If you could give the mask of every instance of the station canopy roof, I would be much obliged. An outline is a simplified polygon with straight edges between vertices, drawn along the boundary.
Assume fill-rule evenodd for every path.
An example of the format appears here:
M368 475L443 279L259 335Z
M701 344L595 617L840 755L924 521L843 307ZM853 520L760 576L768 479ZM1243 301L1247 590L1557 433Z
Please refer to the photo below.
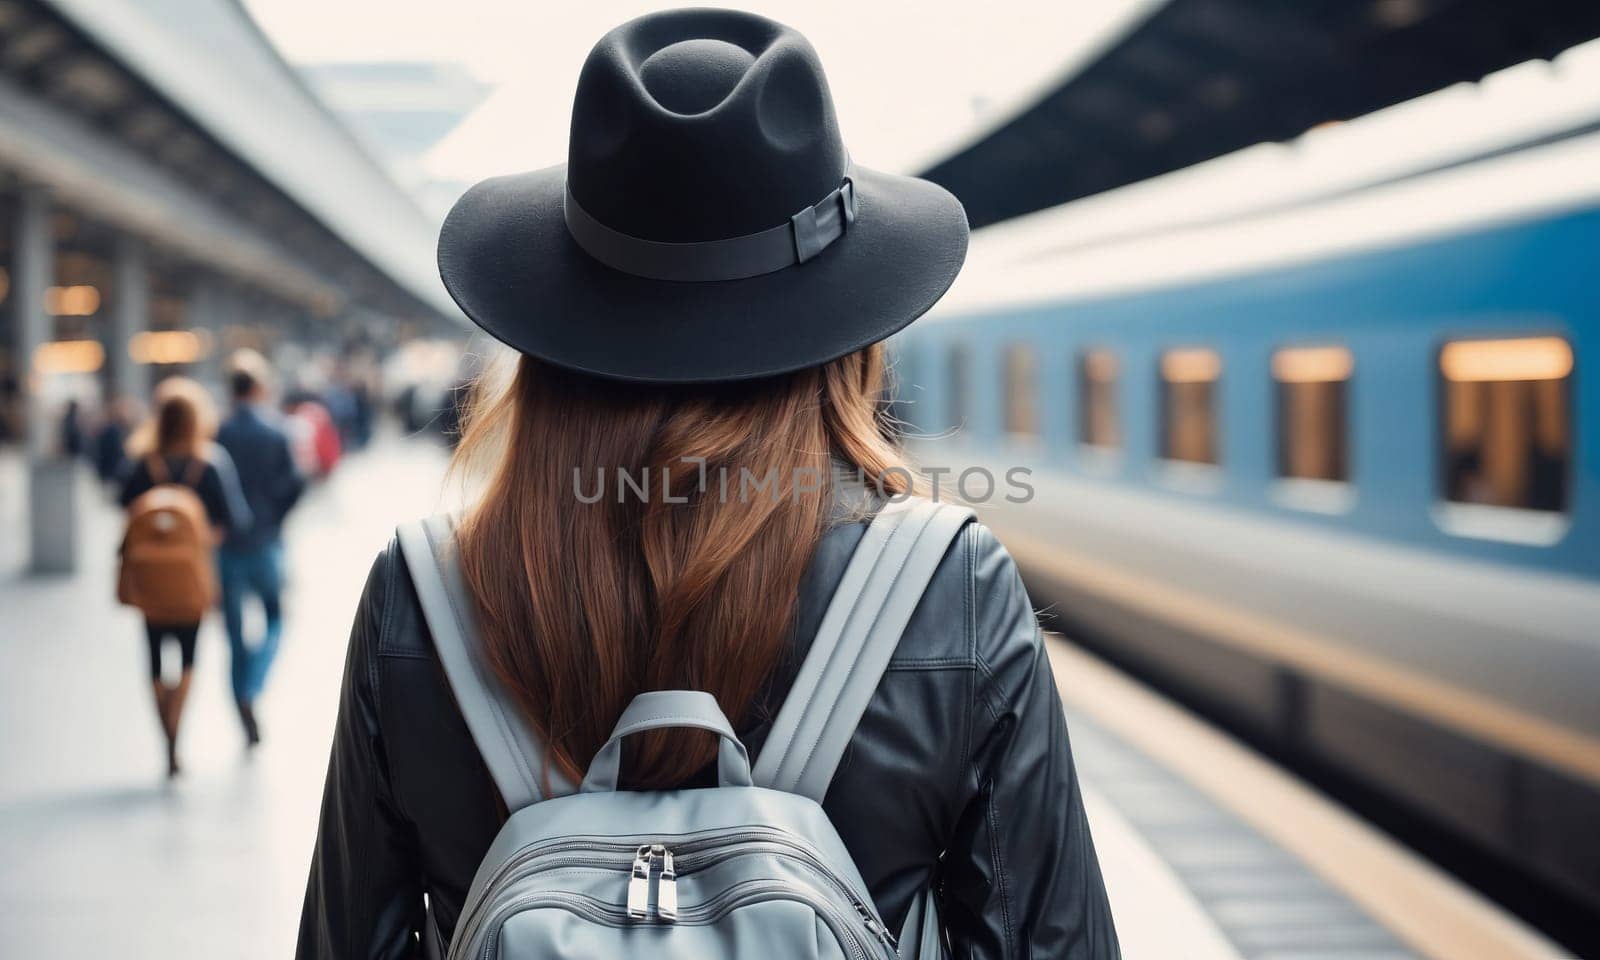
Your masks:
M51 8L104 48L217 141L418 302L448 317L459 316L440 283L434 261L435 225L300 80L236 0L44 0Z
M1600 34L1600 2L1589 0L1321 0L1313 2L1271 3L1260 0L1170 0L1077 72L922 174L960 196L975 228L1184 168L1258 143L1289 140L1319 125L1349 119L1529 60L1547 59Z

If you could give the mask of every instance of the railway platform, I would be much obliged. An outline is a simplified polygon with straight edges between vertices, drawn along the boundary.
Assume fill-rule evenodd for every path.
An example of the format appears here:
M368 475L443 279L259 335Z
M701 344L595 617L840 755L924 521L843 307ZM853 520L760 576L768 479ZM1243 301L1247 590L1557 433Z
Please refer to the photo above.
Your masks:
M82 483L83 563L69 579L23 578L13 544L0 553L0 603L6 625L0 647L0 722L21 734L0 738L0 957L165 957L184 955L275 958L291 956L351 615L369 564L399 519L438 510L445 454L433 443L388 436L348 460L298 511L288 532L290 584L284 648L262 709L265 744L247 754L227 695L225 642L218 622L205 624L183 742L185 774L169 784L149 697L137 617L112 600L112 551L119 515L87 480ZM1058 637L1048 647L1066 705L1094 833L1126 957L1281 960L1556 957L1560 949L1235 743ZM9 513L24 508L11 492L17 463L0 464L0 508Z
M1555 958L1570 954L1443 872L1195 716L1059 637L1050 638L1050 655L1063 700L1104 870L1127 955L1237 957L1246 960L1398 960L1402 958ZM1199 947L1146 944L1140 938L1162 927L1161 912L1183 903L1189 920L1186 933ZM1149 904L1136 884L1161 876L1173 878L1158 906ZM1123 874L1143 861L1138 876Z

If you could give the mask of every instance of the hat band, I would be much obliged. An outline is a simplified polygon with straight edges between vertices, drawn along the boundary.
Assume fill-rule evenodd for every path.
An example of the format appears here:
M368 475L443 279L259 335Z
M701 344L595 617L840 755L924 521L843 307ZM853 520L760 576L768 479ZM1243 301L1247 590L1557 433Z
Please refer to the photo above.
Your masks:
M844 234L847 225L855 221L856 211L852 181L846 176L841 185L816 204L800 211L784 224L756 233L714 241L675 243L653 241L621 233L599 222L579 205L568 184L564 204L564 218L570 235L585 252L605 265L622 272L649 279L696 282L737 280L775 272L810 260Z

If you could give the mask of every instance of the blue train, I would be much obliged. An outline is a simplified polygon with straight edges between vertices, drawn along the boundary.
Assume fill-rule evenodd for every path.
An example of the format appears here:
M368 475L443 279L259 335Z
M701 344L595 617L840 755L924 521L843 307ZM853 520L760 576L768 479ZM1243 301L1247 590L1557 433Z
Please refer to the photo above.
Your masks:
M897 340L898 407L921 463L946 469L944 491L973 499L1021 564L1035 598L1062 631L1135 670L1260 744L1424 824L1453 848L1536 881L1541 894L1600 909L1600 499L1600 380L1588 368L1600 354L1600 141L1591 118L1534 131L1538 118L1506 110L1443 147L1404 136L1382 115L1289 147L1269 147L979 232L966 274L939 309ZM990 495L985 478L1027 467L1032 498Z

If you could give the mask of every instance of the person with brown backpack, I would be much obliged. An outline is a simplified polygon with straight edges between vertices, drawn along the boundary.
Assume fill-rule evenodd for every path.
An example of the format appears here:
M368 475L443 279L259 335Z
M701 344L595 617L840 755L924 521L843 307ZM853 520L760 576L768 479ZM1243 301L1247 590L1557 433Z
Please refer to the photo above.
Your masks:
M166 741L169 778L181 772L176 746L183 707L190 687L199 625L216 598L215 548L228 530L249 524L249 513L230 459L210 441L215 421L209 400L200 384L185 378L171 378L158 385L155 396L155 417L130 440L130 463L118 500L127 510L127 525L121 548L117 599L140 610L144 615L156 709ZM162 677L162 647L169 638L179 646L181 668L177 684L167 686Z

